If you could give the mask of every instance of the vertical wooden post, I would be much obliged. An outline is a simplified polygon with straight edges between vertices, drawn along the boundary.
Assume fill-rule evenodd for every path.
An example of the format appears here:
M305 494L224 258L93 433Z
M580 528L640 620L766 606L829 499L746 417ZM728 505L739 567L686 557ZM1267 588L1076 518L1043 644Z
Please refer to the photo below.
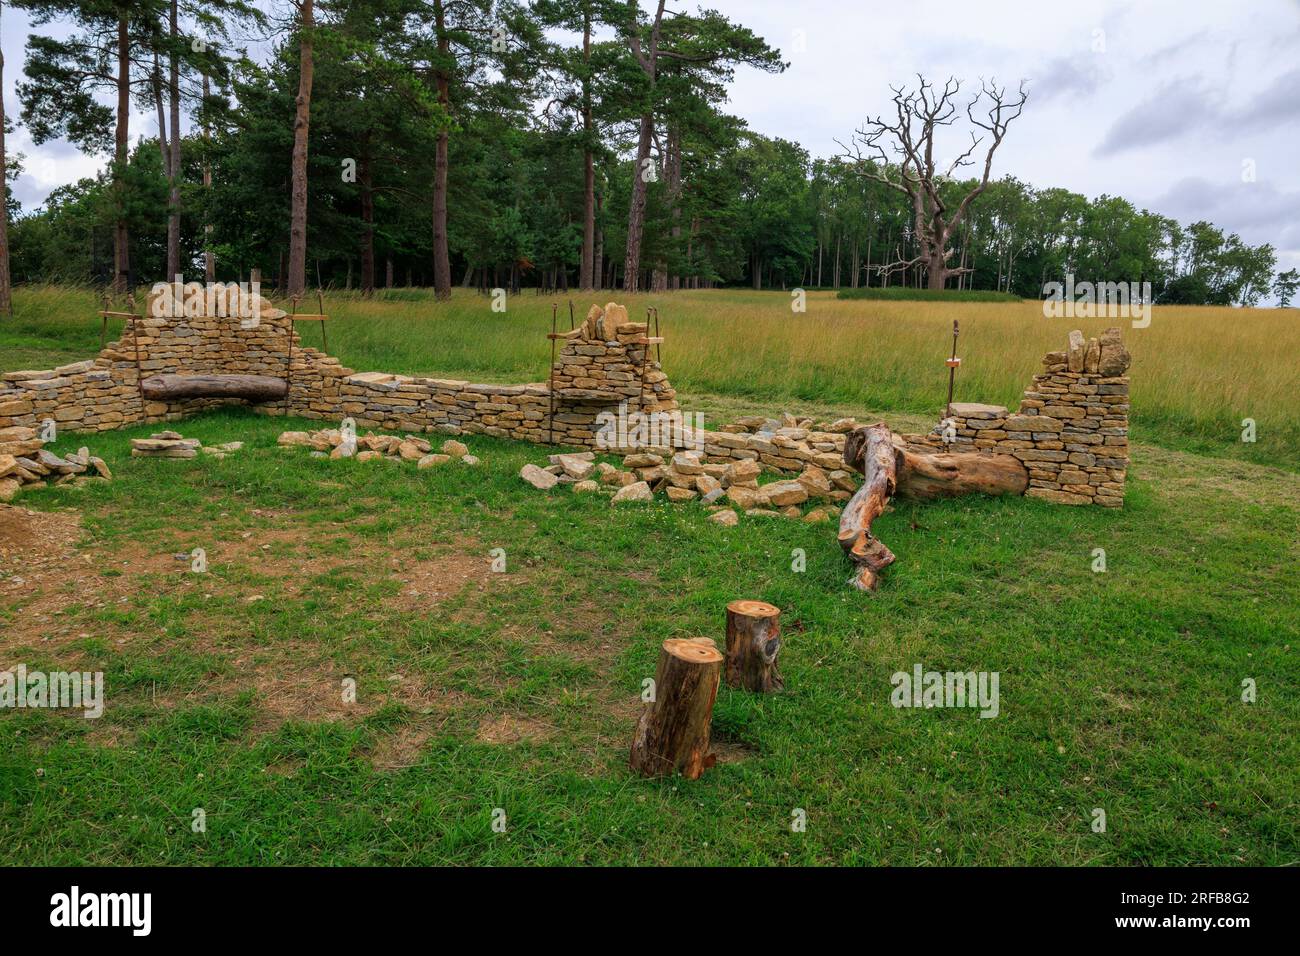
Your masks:
M557 320L557 306L553 303L550 340L551 352L551 360L548 375L548 443L554 446L554 429L555 397L554 374L556 354ZM572 304L570 300L570 310L572 314Z
M777 667L777 657L781 646L779 621L780 609L766 602L751 600L736 600L726 606L726 680L729 686L760 692L779 691L783 686L783 679Z
M689 779L697 779L717 758L708 753L711 716L720 680L723 655L709 638L675 639L663 641L657 667L653 701L639 719L632 743L629 764L633 771L647 777L669 776L676 770Z

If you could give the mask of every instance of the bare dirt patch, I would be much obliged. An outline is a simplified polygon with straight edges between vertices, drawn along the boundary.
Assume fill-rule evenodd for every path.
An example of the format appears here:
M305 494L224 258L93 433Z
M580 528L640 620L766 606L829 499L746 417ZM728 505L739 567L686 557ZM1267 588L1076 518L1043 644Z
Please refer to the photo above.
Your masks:
M288 721L323 722L357 720L374 713L387 703L398 703L420 717L447 713L463 705L463 694L436 687L417 679L398 674L390 675L379 691L357 680L355 701L345 697L345 679L356 679L356 675L327 661L310 662L313 646L305 643L278 646L273 655L254 664L236 660L236 667L242 672L240 677L222 682L217 691L218 696L226 696L250 688L254 690L259 713L252 729L255 734L271 733Z
M290 597L311 578L344 566L372 578L396 578L400 593L384 602L387 610L422 611L462 595L467 590L486 591L493 577L487 552L475 542L446 542L447 552L419 558L405 557L416 549L390 541L361 540L356 547L340 553L321 553L318 528L286 522L280 513L258 516L278 519L275 527L214 529L204 546L210 574L192 574L190 556L136 541L78 548L84 529L76 512L41 512L0 505L0 622L0 665L7 651L36 646L54 651L79 638L97 637L119 645L150 636L159 651L174 649L219 654L233 665L230 674L212 674L183 693L155 695L161 710L253 690L259 713L253 733L271 732L287 721L360 720L390 702L401 703L416 715L445 714L463 705L463 694L429 686L418 677L392 674L379 691L363 682L355 704L344 700L342 680L352 675L341 663L324 657L318 644L309 640L253 649L241 637L245 631L218 617L185 644L139 630L145 625L89 624L78 615L120 605L135 607L140 600L188 594L236 596L251 604L280 590ZM396 740L384 762L398 761L408 747ZM119 745L119 734L95 734L107 746ZM250 585L247 573L262 579Z
M72 547L80 534L81 517L76 512L40 512L0 503L0 566L10 565L18 561L35 562L39 566L44 563L41 559L47 554L59 555Z
M428 559L399 561L393 576L400 582L400 592L389 602L393 608L399 610L417 610L458 597L469 588L477 592L486 591L493 577L505 577L491 572L491 560L485 552L469 554L459 552L437 555Z
M401 726L379 738L369 752L371 764L376 770L385 771L400 770L415 764L426 742L437 729L428 722L412 722Z
M514 744L522 742L540 742L551 736L554 729L534 718L505 714L487 721L480 725L476 734L476 739L481 742L495 744Z

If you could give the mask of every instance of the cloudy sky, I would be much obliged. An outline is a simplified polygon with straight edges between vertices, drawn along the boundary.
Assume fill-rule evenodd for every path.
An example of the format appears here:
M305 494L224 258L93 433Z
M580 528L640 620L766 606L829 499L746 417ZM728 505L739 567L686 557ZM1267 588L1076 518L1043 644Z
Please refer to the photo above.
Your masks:
M759 132L801 142L813 155L835 155L865 116L887 110L890 84L906 83L918 72L932 79L961 78L968 88L982 77L1012 84L1027 79L1031 100L999 151L994 175L1011 174L1037 186L1063 186L1093 196L1108 192L1184 222L1207 218L1253 243L1273 243L1283 268L1300 263L1300 0L1141 0L1078 0L1069 4L1044 0L919 0L903 4L862 0L711 0L707 4L743 22L782 50L791 67L781 76L743 70L734 84L730 108ZM20 126L8 147L26 156L16 192L26 210L39 205L52 187L92 173L104 162L60 141L35 147ZM25 13L5 7L0 38L5 58L4 98L13 119L28 23ZM154 135L157 124L143 111L132 119L133 135Z

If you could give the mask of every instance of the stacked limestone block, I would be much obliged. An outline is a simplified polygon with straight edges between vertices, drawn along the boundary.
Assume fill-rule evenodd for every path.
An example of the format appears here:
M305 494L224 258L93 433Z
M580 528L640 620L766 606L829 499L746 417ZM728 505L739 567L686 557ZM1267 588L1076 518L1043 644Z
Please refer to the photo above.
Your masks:
M649 413L675 411L678 407L676 396L658 362L649 357L653 344L646 324L628 321L626 308L610 302L604 308L593 306L584 322L565 343L552 369L551 381L557 397L568 403L608 407L626 403L629 410Z
M1030 477L1026 495L1064 504L1122 507L1128 463L1129 355L1118 328L1111 328L1098 339L1085 340L1081 332L1071 331L1067 350L1049 353L1043 358L1044 372L1037 374L1024 393L1018 413L1009 415L1004 407L954 402L951 416L939 423L927 440L931 444L947 444L955 450L975 449L1014 455L1024 463Z
M353 374L350 370L320 393L299 401L296 382L288 412L305 417L335 420L351 416L359 425L408 431L436 431L450 434L478 433L533 442L572 446L596 447L602 413L617 416L621 405L627 413L674 413L678 408L676 394L658 362L650 358L645 324L626 322L626 309L612 303L603 308L593 307L586 322L566 338L553 367L554 404L550 392L551 383L500 385L372 372Z
M46 442L35 429L24 426L0 427L0 502L9 502L23 488L51 486L70 483L77 484L96 479L109 480L113 476L103 460L92 455L87 447L60 457L45 449Z
M141 420L141 405L132 369L130 382L115 373L110 360L101 357L47 370L12 371L0 375L0 427L22 426L35 428L47 421L53 421L59 429L84 432L116 429ZM161 414L167 410L163 407L157 410Z

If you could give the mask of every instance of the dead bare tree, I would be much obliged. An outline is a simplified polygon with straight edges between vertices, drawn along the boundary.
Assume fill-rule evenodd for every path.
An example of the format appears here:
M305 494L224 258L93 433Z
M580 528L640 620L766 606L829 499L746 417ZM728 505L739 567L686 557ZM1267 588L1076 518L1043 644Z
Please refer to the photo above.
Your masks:
M935 164L935 132L957 122L960 82L950 77L941 90L918 74L919 88L913 91L891 86L897 119L869 118L855 133L850 147L845 147L845 158L856 166L858 174L876 180L906 195L912 205L917 256L876 267L879 274L925 265L928 289L943 289L948 278L971 271L966 267L950 268L948 242L965 217L971 203L988 187L994 155L1012 121L1020 116L1028 96L1023 80L1014 96L994 82L981 82L981 89L964 108L969 124L985 132L978 134L970 130L971 144L944 169ZM972 156L988 139L981 178L952 211L942 195L943 185L960 169L975 162Z

